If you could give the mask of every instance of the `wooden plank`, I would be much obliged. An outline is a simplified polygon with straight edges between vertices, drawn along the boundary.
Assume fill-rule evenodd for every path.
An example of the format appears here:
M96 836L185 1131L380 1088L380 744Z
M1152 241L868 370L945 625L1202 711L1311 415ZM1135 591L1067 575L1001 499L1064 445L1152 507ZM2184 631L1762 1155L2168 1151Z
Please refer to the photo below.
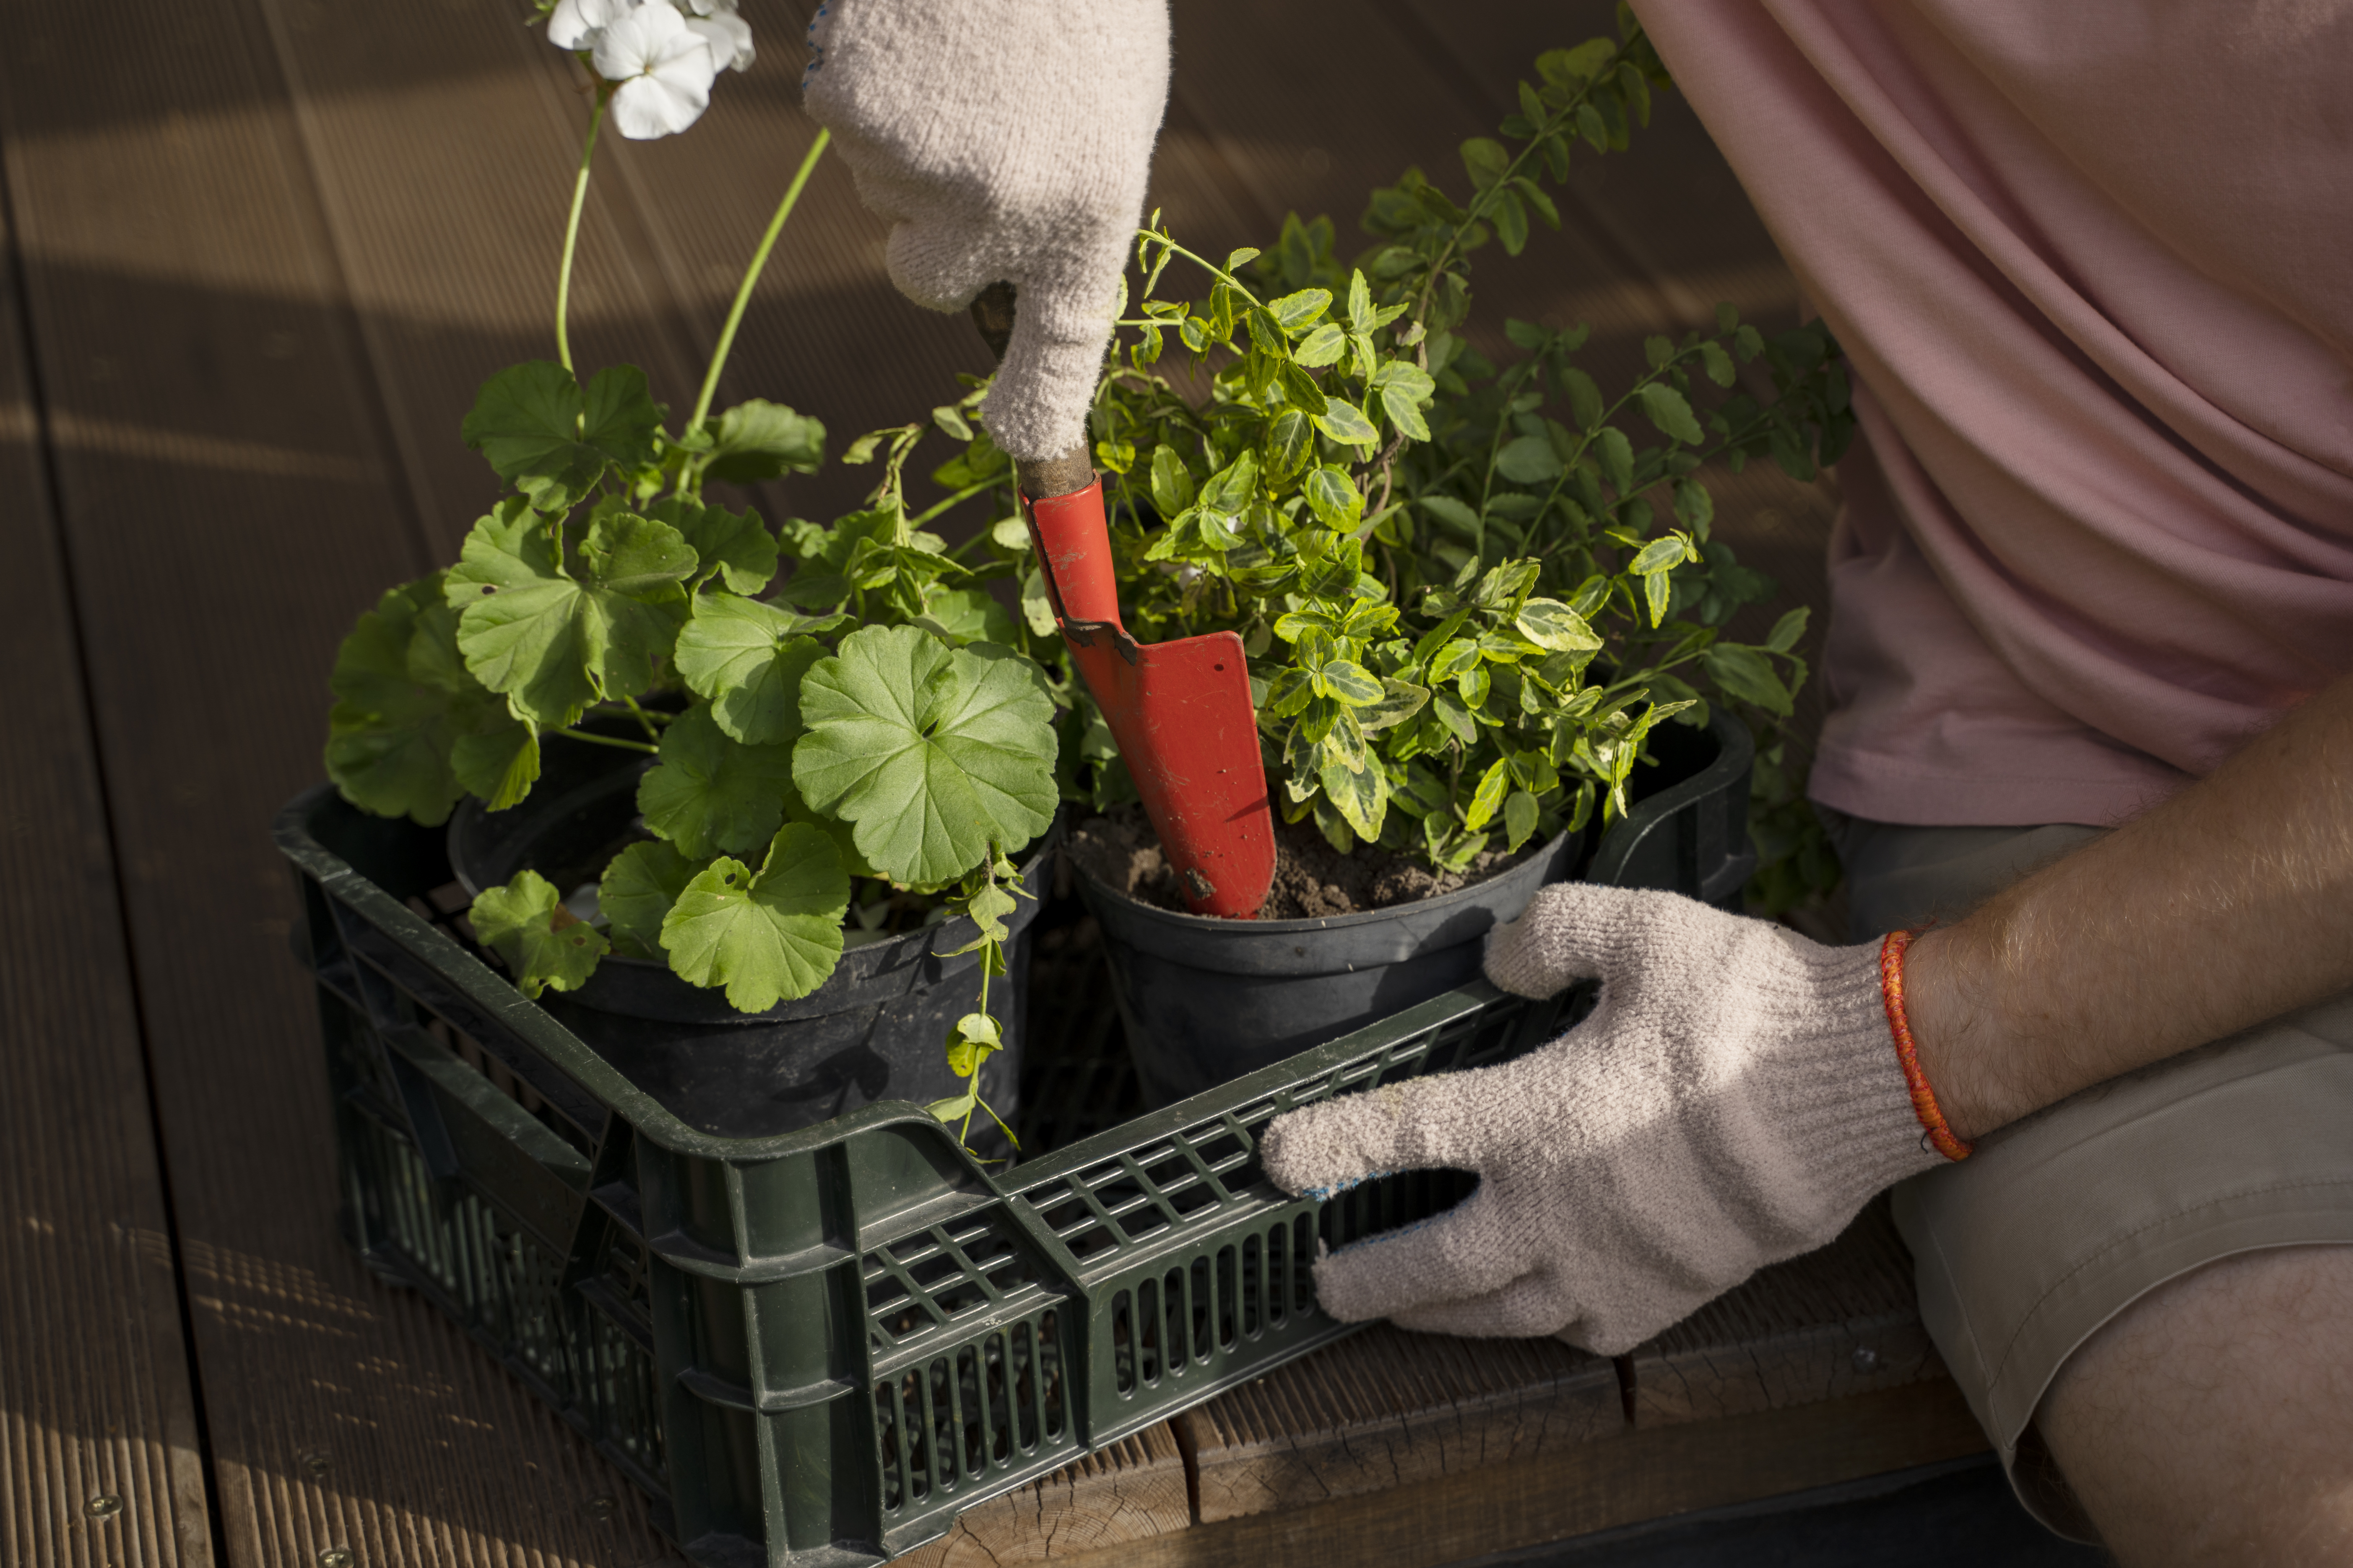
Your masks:
M1111 1446L1036 1483L965 1512L948 1535L898 1560L911 1568L965 1568L1100 1555L1104 1551L1186 1531L1192 1521L1186 1463L1175 1433L1164 1423Z
M1614 1440L1561 1447L1549 1453L1303 1508L1254 1514L1068 1561L1068 1568L1428 1568L1696 1510L1729 1506L1979 1452L1985 1445L1962 1399L1947 1382L1784 1410L1631 1432Z
M182 1243L225 1534L239 1567L308 1568L339 1546L366 1564L638 1563L664 1554L635 1497L562 1424L427 1306L373 1281L336 1239L327 1100L308 984L285 950L291 891L265 832L276 805L316 777L332 650L357 611L427 562L372 402L367 371L263 17L249 2L199 7L144 6L134 26L102 7L26 11L0 73L0 141L24 251L33 336L57 434L58 499L73 578Z
M0 664L14 672L12 745L0 770L0 1563L198 1568L214 1562L195 1404L113 864L40 439L41 421L20 328L22 314L7 214L0 210Z
M1916 1311L1911 1258L1894 1229L1883 1197L1873 1201L1837 1241L1813 1253L1770 1267L1630 1354L1634 1419L1639 1427L1724 1417L1948 1379Z
M1383 1323L1219 1397L1185 1416L1197 1457L1200 1518L1205 1523L1318 1503L1443 1478L1461 1478L1500 1463L1533 1458L1622 1434L1625 1425L1619 1379L1610 1363L1551 1341L1479 1341L1416 1334Z

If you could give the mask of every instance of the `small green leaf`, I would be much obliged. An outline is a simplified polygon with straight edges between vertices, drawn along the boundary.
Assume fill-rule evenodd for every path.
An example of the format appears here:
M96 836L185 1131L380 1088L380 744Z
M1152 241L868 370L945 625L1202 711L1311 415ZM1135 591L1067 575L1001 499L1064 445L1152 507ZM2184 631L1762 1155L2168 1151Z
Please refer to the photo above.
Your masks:
M1360 771L1353 771L1335 763L1322 766L1317 776L1324 795L1356 834L1368 842L1377 840L1384 826L1389 793L1386 774L1377 761L1371 761Z
M1230 274L1258 258L1261 253L1258 247L1245 247L1232 250L1227 258L1223 270Z
M750 484L778 478L786 473L812 474L821 466L826 432L821 421L782 405L754 397L723 412L717 424L711 459L703 470L705 477L728 482ZM738 592L754 592L757 589L738 587ZM968 432L958 439L970 439Z
M1475 744L1478 739L1477 723L1453 688L1433 687L1431 700L1433 711L1442 727L1465 747Z
M974 438L973 429L958 408L952 404L934 407L932 411L932 423L944 434L955 440L969 442Z
M806 824L791 823L775 834L756 877L739 860L722 858L688 882L660 927L660 941L677 974L699 986L725 986L729 1004L742 1013L758 1013L813 992L832 973L843 948L842 920L848 907L849 879L834 842L824 831Z
M1488 138L1472 138L1461 143L1460 153L1466 172L1475 188L1483 191L1504 177L1511 162L1509 152L1499 143Z
M1768 635L1765 646L1776 654L1788 654L1794 648L1806 631L1810 614L1809 606L1800 605L1787 612L1778 620Z
M1527 485L1546 484L1558 478L1564 470L1562 460L1548 436L1521 436L1504 446L1497 455L1496 470L1514 483Z
M798 702L799 680L826 650L804 630L827 622L730 594L713 592L698 596L693 617L679 635L675 653L676 667L692 692L711 702L711 716L731 740L751 745L789 745L801 732Z
M609 463L629 470L652 461L661 411L651 401L643 373L632 367L613 367L598 373L585 392L563 366L543 360L511 367L485 382L460 428L464 444L482 452L496 472L543 510L560 512L584 500Z
M1431 438L1430 429L1411 391L1405 387L1392 384L1380 389L1379 395L1382 408L1398 432L1411 440L1426 442Z
M1701 351L1704 368L1710 380L1719 386L1728 388L1735 384L1737 373L1731 356L1719 342L1712 341L1703 343Z
M589 703L606 696L633 693L651 685L657 663L670 655L685 605L679 583L694 570L698 557L675 528L624 511L595 518L580 542L570 574L559 567L545 522L515 501L477 522L444 586L448 602L460 615L458 640L469 668L488 689L509 695L517 712L547 729L571 725Z
M1013 647L1018 635L1010 616L985 588L934 589L927 597L925 613L919 623L944 638L952 646L960 647L976 642Z
M1605 405L1598 385L1590 375L1573 366L1561 371L1561 379L1568 397L1573 416L1580 431L1591 430L1599 425L1605 415Z
M669 843L658 840L636 842L625 847L607 866L599 883L598 904L617 950L635 956L659 959L661 925L674 903L702 867L683 857Z
M756 511L732 512L721 506L703 504L683 497L669 497L645 509L645 516L675 528L699 558L698 577L718 576L732 592L741 595L757 595L774 577L780 560L776 541Z
M1482 536L1479 514L1466 503L1454 497L1442 494L1431 494L1418 498L1416 504L1431 518L1469 542L1477 542Z
M1352 660L1335 659L1320 666L1312 673L1319 694L1332 697L1354 708L1379 702L1386 693L1380 679Z
M1335 363L1345 351L1348 340L1345 330L1336 323L1327 322L1314 328L1295 348L1293 354L1294 363L1312 368L1320 368Z
M1391 728L1414 717L1430 700L1430 692L1427 688L1388 677L1382 677L1383 697L1374 703L1358 708L1355 714L1361 728L1368 733Z
M1791 695L1768 660L1754 647L1735 644L1717 644L1705 650L1701 661L1710 678L1727 694L1785 717L1792 713Z
M1269 308L1286 332L1295 334L1303 331L1324 313L1333 298L1330 290L1311 287L1270 301Z
M1324 412L1314 416L1314 423L1324 435L1345 445L1368 447L1378 442L1378 430L1354 404L1340 398L1328 398Z
M1489 208L1489 216L1506 254L1516 258L1525 248L1530 230L1527 212L1517 191L1507 188L1497 193Z
M1507 762L1498 759L1484 772L1476 786L1464 817L1466 828L1472 830L1482 828L1502 805L1510 783Z
M728 739L705 704L697 704L667 726L659 746L659 763L640 780L636 801L649 830L675 844L688 858L701 860L716 854L746 854L766 842L786 816L792 792L791 749L782 745L747 746Z
M852 823L857 848L880 872L900 882L934 884L958 877L980 862L992 846L1010 851L1045 829L1058 804L1052 707L1025 659L987 659L947 646L918 628L869 626L848 636L834 657L819 662L802 681L802 713L807 731L794 749L794 779L810 805Z
M1566 605L1548 598L1536 597L1525 602L1514 623L1518 630L1531 641L1550 652L1593 652L1602 647L1602 640L1584 619Z
M1654 628L1661 625L1672 601L1672 584L1667 572L1659 572L1645 575L1642 579L1651 624Z
M1193 475L1182 458L1172 446L1164 443L1155 448L1151 468L1151 489L1154 505L1164 520L1174 519L1192 504L1198 492Z
M1700 445L1704 439L1704 435L1686 398L1672 386L1662 382L1650 382L1641 387L1639 396L1646 414L1662 433L1688 445Z
M1277 376L1286 399L1296 410L1312 417L1325 414L1331 400L1308 372L1291 360L1285 360L1277 368Z
M474 900L468 915L480 942L495 951L507 964L523 995L536 999L547 986L565 992L583 985L610 946L603 934L565 910L558 889L533 870L519 872L507 885L485 889Z
M1516 853L1535 830L1539 816L1537 797L1525 790L1516 790L1506 800L1504 811L1508 850Z
M1613 425L1600 428L1593 447L1602 468L1604 478L1621 498L1630 494L1633 487L1633 455L1631 444L1627 437Z
M1343 469L1323 465L1308 471L1302 489L1314 514L1330 529L1343 531L1354 528L1361 517L1364 501L1353 480Z
M1671 534L1648 542L1626 568L1630 574L1644 576L1666 571L1685 562L1690 551L1688 542L1679 535Z

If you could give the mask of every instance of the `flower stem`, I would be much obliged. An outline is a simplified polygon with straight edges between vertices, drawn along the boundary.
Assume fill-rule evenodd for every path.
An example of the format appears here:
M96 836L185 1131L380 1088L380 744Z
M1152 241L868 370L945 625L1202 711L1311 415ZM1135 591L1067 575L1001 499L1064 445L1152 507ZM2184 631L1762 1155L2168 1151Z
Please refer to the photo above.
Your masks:
M559 361L568 373L574 367L568 340L568 303L579 226L589 181L591 161L597 134L607 108L607 95L600 89L582 151L562 252L555 314L555 337Z
M553 730L546 732L574 740L650 754L657 754L659 748L650 743L621 738L600 735L567 727Z
M745 271L717 342L696 404L685 430L690 435L702 428L715 393L717 384L757 280L786 223L796 205L816 165L830 141L829 130L820 129L794 176Z

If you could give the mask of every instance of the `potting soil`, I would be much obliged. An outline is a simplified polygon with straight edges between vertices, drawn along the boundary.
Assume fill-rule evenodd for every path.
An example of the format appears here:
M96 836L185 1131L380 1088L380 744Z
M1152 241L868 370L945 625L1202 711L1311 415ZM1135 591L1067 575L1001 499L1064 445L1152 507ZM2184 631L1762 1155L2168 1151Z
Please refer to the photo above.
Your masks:
M1436 897L1486 879L1510 868L1543 847L1533 842L1515 854L1499 847L1484 852L1461 873L1433 871L1424 860L1364 844L1346 855L1335 850L1310 821L1289 824L1275 822L1277 858L1272 885L1256 917L1261 920L1319 919L1396 906ZM1068 848L1094 878L1153 907L1183 912L1187 907L1142 805L1131 803L1079 824Z

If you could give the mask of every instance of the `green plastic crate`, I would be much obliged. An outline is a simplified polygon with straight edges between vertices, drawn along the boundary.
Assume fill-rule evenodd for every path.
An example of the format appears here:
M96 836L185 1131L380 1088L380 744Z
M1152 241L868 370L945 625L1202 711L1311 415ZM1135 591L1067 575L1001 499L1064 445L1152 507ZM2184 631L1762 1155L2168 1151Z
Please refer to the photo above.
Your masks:
M749 1140L710 1136L677 1120L491 970L430 900L449 879L438 834L362 815L321 788L281 814L277 839L300 873L337 1118L343 1224L373 1268L428 1296L583 1432L654 1499L656 1523L705 1567L874 1563L942 1535L961 1512L1353 1331L1315 1309L1310 1267L1319 1242L1331 1247L1451 1207L1471 1182L1459 1173L1414 1173L1363 1184L1325 1204L1289 1197L1262 1178L1254 1157L1256 1134L1283 1110L1386 1080L1500 1059L1547 1038L1557 1010L1477 985L1216 1090L991 1175L917 1107L882 1102L801 1131Z

